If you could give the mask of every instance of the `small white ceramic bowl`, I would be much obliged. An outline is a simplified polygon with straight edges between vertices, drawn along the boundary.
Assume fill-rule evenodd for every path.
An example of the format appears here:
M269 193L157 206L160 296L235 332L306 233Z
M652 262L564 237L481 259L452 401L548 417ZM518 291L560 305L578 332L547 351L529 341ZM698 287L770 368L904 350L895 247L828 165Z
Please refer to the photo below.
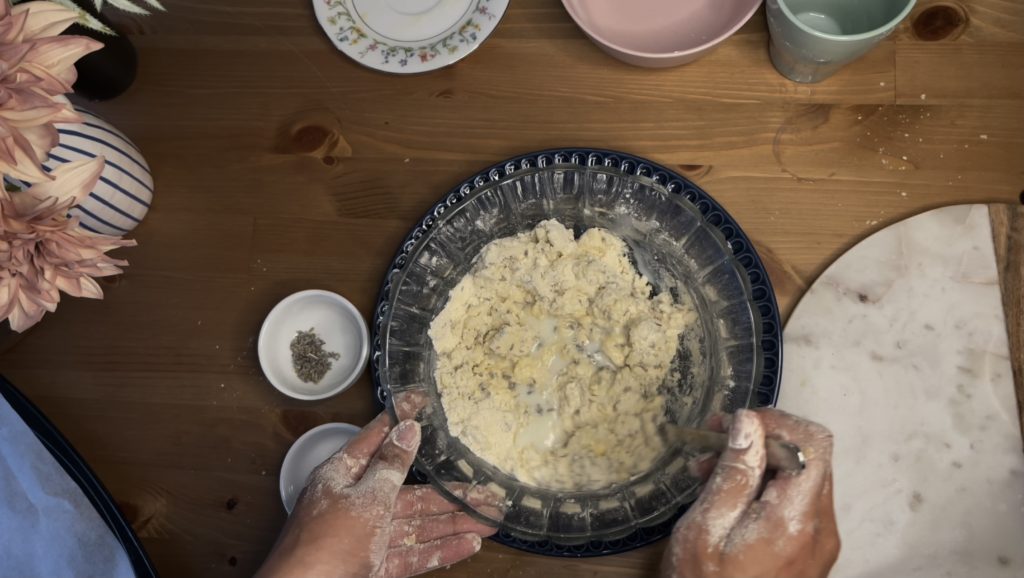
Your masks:
M310 475L315 468L343 447L362 430L359 427L344 423L328 423L313 428L298 438L289 449L282 464L279 479L279 486L282 502L286 511L290 514Z
M366 322L356 308L347 300L335 293L321 290L307 290L290 295L273 308L262 325L258 342L258 355L263 372L272 385L287 396L304 400L319 400L338 394L352 385L365 369L369 353L369 336ZM292 365L290 345L298 331L305 331L311 328L325 341L324 350L341 354L319 384L304 383L296 374Z
M761 5L760 0L564 0L563 4L578 26L605 52L629 64L654 68L677 66L691 62L709 53L746 23Z

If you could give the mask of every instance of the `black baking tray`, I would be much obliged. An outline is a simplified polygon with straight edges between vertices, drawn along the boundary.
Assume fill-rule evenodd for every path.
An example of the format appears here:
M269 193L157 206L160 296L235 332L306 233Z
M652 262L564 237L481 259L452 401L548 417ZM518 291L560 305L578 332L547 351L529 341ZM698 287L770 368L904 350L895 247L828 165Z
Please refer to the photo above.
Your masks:
M157 574L155 568L142 546L140 541L123 515L109 492L103 485L81 456L53 424L26 396L4 377L0 374L0 394L28 426L43 445L71 478L77 484L124 549L128 557L137 578L155 578Z

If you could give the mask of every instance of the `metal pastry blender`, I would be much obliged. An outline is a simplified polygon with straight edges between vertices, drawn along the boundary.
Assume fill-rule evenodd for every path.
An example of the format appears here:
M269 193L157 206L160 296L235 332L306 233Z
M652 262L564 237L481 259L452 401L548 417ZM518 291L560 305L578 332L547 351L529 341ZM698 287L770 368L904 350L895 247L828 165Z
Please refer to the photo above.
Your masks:
M709 452L722 453L728 446L728 434L672 425L668 425L663 428L667 438L672 442L689 447L699 452ZM778 471L793 471L797 472L803 470L806 464L805 458L800 448L793 444L772 438L766 438L767 468Z

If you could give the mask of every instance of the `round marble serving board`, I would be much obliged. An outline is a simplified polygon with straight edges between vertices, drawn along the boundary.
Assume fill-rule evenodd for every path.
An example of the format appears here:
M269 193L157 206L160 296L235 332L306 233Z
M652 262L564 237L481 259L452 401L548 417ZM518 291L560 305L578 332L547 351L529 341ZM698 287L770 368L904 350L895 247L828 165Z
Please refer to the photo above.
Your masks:
M1024 576L1024 461L1022 449L1020 401L1024 396L1024 207L1005 205L965 205L936 209L895 224L872 235L839 258L811 287L792 314L784 333L786 358L778 407L826 424L835 433L834 472L836 510L843 547L832 578L888 576L915 577Z

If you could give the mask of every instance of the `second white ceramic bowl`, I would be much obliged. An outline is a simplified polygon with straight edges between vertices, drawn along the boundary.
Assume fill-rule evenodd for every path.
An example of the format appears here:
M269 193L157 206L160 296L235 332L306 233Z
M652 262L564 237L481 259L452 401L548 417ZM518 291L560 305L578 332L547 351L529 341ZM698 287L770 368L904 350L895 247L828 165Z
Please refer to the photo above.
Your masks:
M313 428L298 438L289 449L282 463L279 480L279 489L285 510L290 513L308 481L310 475L316 467L326 460L347 444L350 440L360 433L361 428L345 423L328 423Z

